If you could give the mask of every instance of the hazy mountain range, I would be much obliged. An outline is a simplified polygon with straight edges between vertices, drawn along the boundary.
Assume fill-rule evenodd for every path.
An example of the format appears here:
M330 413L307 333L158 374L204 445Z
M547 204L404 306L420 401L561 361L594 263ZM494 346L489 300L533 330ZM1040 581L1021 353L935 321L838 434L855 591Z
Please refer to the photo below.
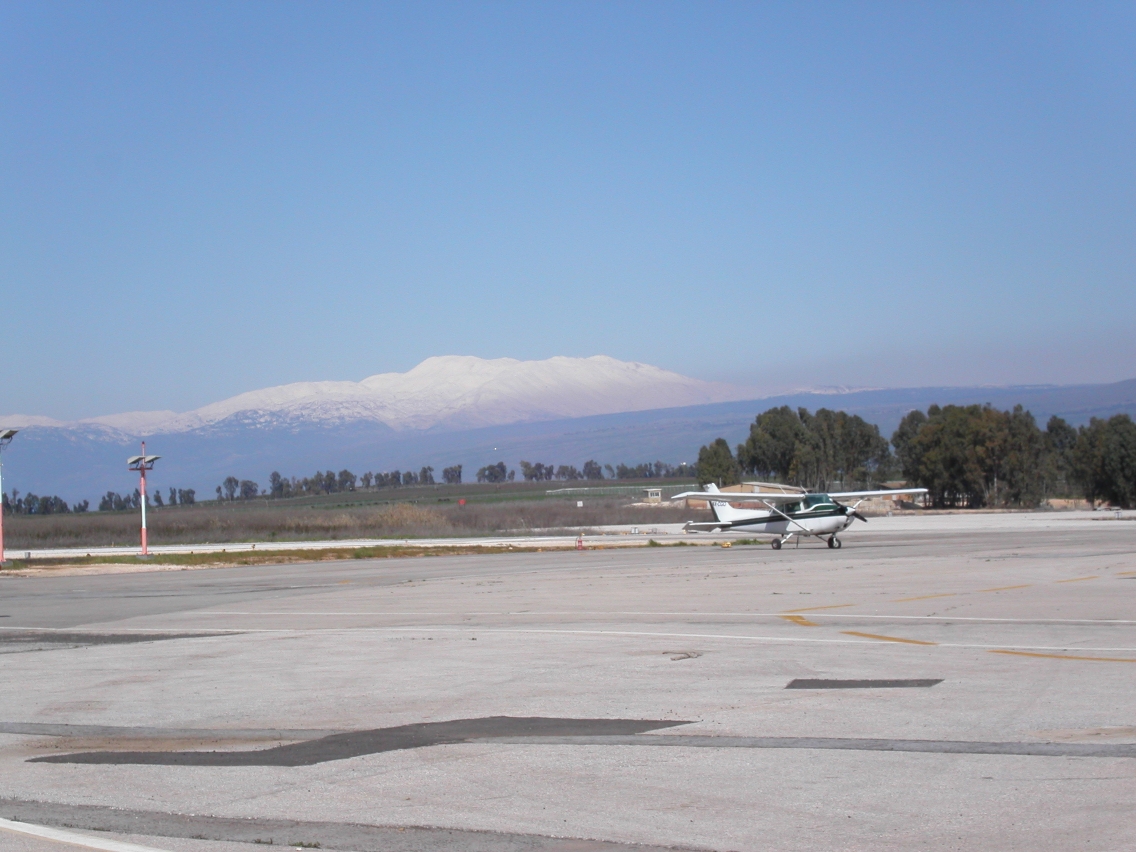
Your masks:
M652 366L603 357L559 358L533 362L453 356L431 358L406 373L379 374L358 382L309 382L253 391L189 412L134 412L67 422L26 415L1 416L0 426L23 430L4 454L4 489L58 494L68 500L93 499L108 490L131 491L137 482L124 465L144 436L148 451L162 456L151 480L157 487L193 487L205 498L226 475L248 478L265 485L271 470L303 477L318 469L401 470L462 464L467 480L483 465L501 460L513 468L520 459L578 466L591 457L603 463L693 462L701 445L721 435L733 444L743 440L755 415L774 405L838 408L862 415L889 436L905 412L933 404L989 403L1003 409L1022 403L1042 423L1055 413L1075 424L1119 412L1136 413L1136 380L1103 385L992 387L945 387L798 392L763 398L745 388L696 380Z

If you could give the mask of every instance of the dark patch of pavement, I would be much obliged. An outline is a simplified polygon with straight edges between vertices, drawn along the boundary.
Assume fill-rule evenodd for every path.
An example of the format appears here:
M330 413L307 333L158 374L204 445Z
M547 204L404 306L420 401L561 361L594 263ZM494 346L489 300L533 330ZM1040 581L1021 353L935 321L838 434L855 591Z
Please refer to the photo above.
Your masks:
M674 720L586 719L499 716L418 724L334 734L305 742L252 751L212 751L90 752L32 758L30 762L86 764L131 764L187 766L305 766L390 751L505 737L555 737L631 735L690 723Z
M786 685L785 689L869 689L892 688L922 688L931 687L943 682L942 679L853 679L849 680L827 679L795 679Z

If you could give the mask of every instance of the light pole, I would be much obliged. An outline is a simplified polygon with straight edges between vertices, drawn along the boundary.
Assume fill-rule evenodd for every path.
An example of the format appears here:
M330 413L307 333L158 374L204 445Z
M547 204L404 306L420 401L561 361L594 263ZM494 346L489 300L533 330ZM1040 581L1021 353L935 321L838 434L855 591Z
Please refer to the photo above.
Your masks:
M3 497L2 478L2 450L12 441L13 437L17 434L18 430L8 429L0 430L0 567L6 564L4 557L3 522L3 516L2 501Z
M160 457L156 456L147 456L145 450L145 442L141 443L143 455L128 457L128 469L140 472L141 535L141 544L142 556L148 556L148 550L146 516L147 501L146 484L146 472L152 469L154 464Z

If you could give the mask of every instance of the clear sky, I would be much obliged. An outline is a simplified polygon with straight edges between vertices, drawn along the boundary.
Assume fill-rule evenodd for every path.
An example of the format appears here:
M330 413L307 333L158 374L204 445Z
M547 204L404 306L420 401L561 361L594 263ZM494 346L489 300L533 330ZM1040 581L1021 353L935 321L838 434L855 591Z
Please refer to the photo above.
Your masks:
M0 4L0 411L73 417L141 409L185 410L243 391L296 380L349 379L409 368L432 354L530 358L598 353L761 388L1104 381L1136 376L1136 3L423 3L29 2Z

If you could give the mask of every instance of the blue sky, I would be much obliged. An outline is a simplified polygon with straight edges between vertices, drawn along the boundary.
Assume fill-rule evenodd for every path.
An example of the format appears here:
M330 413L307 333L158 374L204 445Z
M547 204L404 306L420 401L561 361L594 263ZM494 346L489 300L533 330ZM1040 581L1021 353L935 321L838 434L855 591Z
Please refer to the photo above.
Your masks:
M246 390L298 380L349 379L410 367L432 354L533 358L601 353L760 388L1105 381L1136 376L1136 111L1136 5L1117 4L347 3L27 3L0 4L0 411L75 417L138 409L187 409Z

